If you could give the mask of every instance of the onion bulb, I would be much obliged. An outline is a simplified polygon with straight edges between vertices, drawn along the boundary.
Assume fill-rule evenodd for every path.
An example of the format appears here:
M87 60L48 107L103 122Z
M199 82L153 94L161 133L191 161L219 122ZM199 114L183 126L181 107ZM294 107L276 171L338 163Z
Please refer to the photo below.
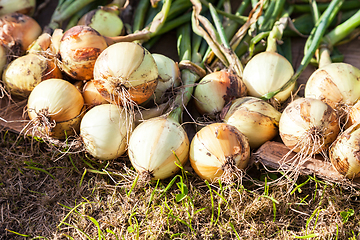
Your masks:
M237 129L235 127L225 123L214 123L206 126L196 133L196 134L192 140L190 147L190 161L191 165L197 174L203 179L213 182L220 178L222 181L230 183L235 176L239 174L239 170L246 168L250 159L250 147L246 137Z
M180 124L172 118L161 116L159 117L152 118L141 123L136 127L131 136L129 141L128 154L133 167L139 172L140 179L147 180L165 179L175 174L179 169L178 165L184 165L188 159L189 149L189 140L187 134Z
M257 148L267 141L272 139L278 135L278 129L281 113L277 110L270 104L258 98L252 97L242 97L244 98L239 98L233 101L223 120L226 123L234 126L242 133L246 136L249 142L251 148Z
M83 87L82 93L84 100L85 105L91 107L102 104L108 103L108 101L99 93L94 84L94 81L92 80L88 81L87 81Z
M26 15L19 13L10 13L12 14L7 14L0 17L0 41L2 45L9 49L9 53L13 56L17 57L23 55L33 41L34 41L39 37L42 32L41 26L32 18Z
M338 118L335 111L327 104L318 99L306 98L300 98L293 101L286 107L281 116L279 124L279 130L280 136L286 146L290 148L293 151L306 155L314 155L322 152L326 150L336 138L340 130L339 125Z
M105 99L112 103L125 106L132 103L140 104L149 99L154 92L158 82L158 70L155 61L150 52L140 45L132 42L120 42L112 45L105 49L99 56L95 63L94 70L94 82L97 89Z
M102 7L91 11L86 14L78 20L78 25L85 25L90 27L94 29L104 36L111 37L120 36L123 31L123 22L119 16L119 12L115 6L111 7Z
M156 104L160 104L168 100L169 95L168 93L174 90L174 88L180 85L181 78L180 74L180 70L177 63L170 58L164 55L160 54L152 54L157 66L159 76L158 83L155 90L153 95L149 99L153 99Z
M36 0L1 0L0 3L0 15L10 14L11 13L15 13L15 12L27 15L32 16L35 10L36 6Z
M126 109L113 104L103 104L91 108L84 116L81 122L80 129L80 135L82 138L85 148L92 156L101 160L107 160L116 159L126 152L127 146L128 138L131 133L133 125Z
M39 83L30 94L27 103L27 112L33 126L32 130L37 134L40 134L41 137L45 137L49 136L55 138L62 139L78 131L79 129L84 103L83 97L76 87L67 81L60 79L49 79Z
M62 78L62 74L59 68L58 68L54 59L49 59L41 55L29 53L14 60L6 67L3 73L2 79L6 87L12 95L24 98L28 97L30 93L41 81L52 78Z
M248 95L256 97L261 97L267 94L278 90L285 85L294 73L293 67L287 59L281 55L275 52L266 51L255 55L249 62L245 65L243 73L243 80L246 86L248 91ZM274 98L277 102L281 103L288 99L292 92L296 84L294 83L283 91L275 95Z
M234 99L241 97L246 96L247 92L247 89L244 83L240 77L228 71L218 71L209 74L202 78L199 83L196 87L194 92L195 104L196 109L198 110L200 114L204 114L212 118L215 118L217 114L223 110L224 106Z
M329 154L330 160L334 168L341 174L351 179L355 178L360 177L360 154L359 156L360 148L360 124L356 123L350 127L340 134L331 146L329 150Z
M350 107L347 120L346 123L346 128L347 128L356 123L360 123L360 101L358 101L351 107Z
M313 72L309 78L306 84L305 91L305 97L320 99L328 104L337 111L339 116L346 116L349 109L360 97L360 69L346 63L332 63L320 68Z
M93 75L94 65L96 60L100 54L107 46L106 39L102 36L95 30L90 27L81 25L82 26L75 26L64 32L60 42L59 51L61 63L61 67L63 71L73 78L79 80L88 80L93 79Z

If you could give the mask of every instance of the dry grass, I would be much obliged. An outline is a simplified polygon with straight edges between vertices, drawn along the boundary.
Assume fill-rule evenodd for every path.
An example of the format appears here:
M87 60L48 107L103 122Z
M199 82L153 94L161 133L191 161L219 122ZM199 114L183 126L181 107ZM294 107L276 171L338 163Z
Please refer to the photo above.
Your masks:
M47 144L29 139L18 138L18 135L2 130L0 136L0 239L161 239L292 239L301 238L326 239L357 239L359 234L360 206L358 202L359 192L354 189L349 189L317 179L312 176L300 176L291 194L285 195L288 190L286 185L269 185L267 179L280 177L280 174L270 174L261 167L254 167L248 171L242 185L210 185L198 178L193 172L190 166L185 166L183 171L172 179L133 186L136 175L126 157L113 161L100 163L89 157L84 153L71 153L63 154Z

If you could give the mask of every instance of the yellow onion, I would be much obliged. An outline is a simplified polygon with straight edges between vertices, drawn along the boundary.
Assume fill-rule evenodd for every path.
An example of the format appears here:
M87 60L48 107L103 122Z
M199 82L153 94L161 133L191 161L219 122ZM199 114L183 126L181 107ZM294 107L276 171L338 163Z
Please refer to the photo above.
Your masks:
M95 86L93 80L89 80L91 81L87 81L83 87L82 93L84 100L85 105L90 107L102 104L109 103L98 91Z
M235 74L228 71L217 71L209 74L202 78L199 83L196 87L194 92L195 106L200 114L204 114L210 117L215 118L217 114L221 112L225 105L234 99L241 97L246 96L247 92L247 89L241 78Z
M33 125L32 129L35 133L45 137L49 136L52 137L62 139L78 131L82 114L84 103L82 95L77 89L77 88L67 81L62 79L49 79L39 83L30 94L27 103L27 112ZM64 129L70 131L64 132Z
M124 154L127 148L128 137L131 133L133 124L131 118L126 110L119 106L112 104L103 104L91 108L84 116L81 122L80 129L80 133L86 150L93 156L101 160L109 160L117 158Z
M343 116L347 114L348 108L355 104L360 97L360 69L346 63L332 63L320 68L313 72L309 78L306 84L305 91L305 97L320 99L328 104L337 111L339 116Z
M0 17L0 41L2 45L9 49L9 53L14 57L23 55L33 41L34 41L39 37L42 32L40 25L32 18L26 15L19 13L10 13L12 14L7 14Z
M348 117L346 123L346 128L351 126L352 125L356 123L360 123L360 101L357 101L353 106L349 108L349 110Z
M37 85L42 81L47 79L56 78L62 78L62 74L56 64L55 60L47 58L41 55L29 53L14 60L6 67L3 73L2 79L6 87L12 95L24 98L26 98L34 88Z
M249 142L251 148L257 148L267 141L272 139L278 135L278 129L281 113L277 110L270 104L258 98L252 97L242 97L244 98L239 98L233 101L223 120L226 123L234 126L242 133L246 136Z
M91 11L86 14L78 21L78 25L83 25L90 26L104 36L111 37L120 36L123 31L123 23L119 15L119 10L114 6L112 7L102 7Z
M178 165L184 165L188 159L189 149L189 140L187 134L180 124L172 118L161 116L144 121L137 126L130 137L128 149L128 154L133 167L139 172L140 178L144 180L157 179L164 179L173 175L179 170Z
M250 147L246 137L237 129L235 127L225 123L214 123L206 126L196 133L196 134L192 140L190 147L190 161L191 165L197 174L203 179L213 182L219 179L226 182L231 182L235 176L239 174L239 170L247 168L250 158Z
M32 16L35 10L36 6L36 0L1 0L0 3L0 15L3 15L18 12L16 13L21 13L27 15Z
M158 70L159 77L157 85L153 95L148 99L153 99L156 104L160 104L168 100L173 94L174 88L180 85L181 78L180 75L180 70L177 63L170 58L162 54L152 54L157 66Z
M99 56L95 63L94 70L94 82L96 87L103 97L110 102L120 105L126 105L134 102L138 104L142 103L149 99L154 92L158 82L158 70L155 61L150 52L140 45L132 42L120 42L112 45L105 49Z
M61 63L61 69L74 79L81 80L88 80L93 79L93 75L94 65L96 60L100 54L107 46L106 40L95 30L90 27L81 25L83 26L75 26L64 32L60 42L59 51Z
M360 124L356 123L347 129L338 136L331 146L329 150L329 154L330 160L334 168L341 174L345 176L350 179L360 177L360 154L359 156L360 148Z
M337 115L333 108L320 100L311 98L300 98L293 101L286 107L281 116L279 124L279 130L280 136L286 146L290 148L293 151L302 153L306 155L314 155L326 150L336 138L340 130Z
M2 45L0 43L0 75L2 74L3 70L7 63L7 53L6 48Z
M256 97L261 97L264 95L278 90L285 85L286 82L291 78L294 73L293 67L287 59L281 55L275 52L266 51L255 55L249 62L245 65L243 73L243 80L246 86L248 91L248 95ZM296 84L294 83L283 91L278 93L274 97L275 100L281 103L288 99Z

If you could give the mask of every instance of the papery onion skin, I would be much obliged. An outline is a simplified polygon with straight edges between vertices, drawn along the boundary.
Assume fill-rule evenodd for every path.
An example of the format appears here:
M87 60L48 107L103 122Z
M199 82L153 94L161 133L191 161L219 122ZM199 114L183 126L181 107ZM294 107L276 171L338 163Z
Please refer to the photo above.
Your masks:
M331 146L329 150L329 154L330 160L334 168L341 174L351 179L360 177L360 124L356 123L350 127L340 134Z
M83 87L82 93L84 100L86 106L91 107L102 104L109 103L98 91L95 86L93 80L89 80L91 81L87 81Z
M57 66L54 60L45 57L40 55L30 53L20 57L11 62L6 68L3 73L2 79L6 87L12 95L24 98L28 97L31 91L42 81L47 79L56 78L62 78L62 74L60 70Z
M272 139L278 135L278 129L281 113L277 110L270 104L258 98L252 97L245 97L236 99L232 102L223 120L224 122L234 126L242 133L246 136L252 149L257 148L267 141Z
M61 58L61 67L63 71L73 78L79 80L88 80L93 79L93 75L94 65L96 60L102 51L107 47L106 39L102 36L95 30L87 26L82 25L80 26L75 26L64 32L60 42L59 51Z
M178 122L172 119L172 118L160 116L144 121L136 127L131 136L129 142L128 154L133 167L139 172L140 176L146 180L164 179L174 175L174 174L181 169L176 165L183 165L188 161L189 147L189 140L187 134Z
M247 87L239 76L230 72L226 71L218 71L209 74L202 78L199 83L196 87L194 92L195 106L199 113L215 118L217 114L221 112L225 105L229 103L233 99L241 97L246 96L247 92Z
M115 104L121 105L125 102L135 102L136 104L140 104L148 100L155 90L158 82L158 70L154 59L148 50L137 44L132 42L120 42L112 45L105 49L99 56L95 63L94 70L94 82L97 89L106 100Z
M346 122L346 128L347 128L356 123L360 123L360 101L357 101L350 109L348 115L348 119L347 117L345 124Z
M238 130L235 127L225 123L213 123L205 127L198 131L192 140L190 147L190 154L189 156L191 165L197 174L203 179L213 182L222 177L222 176L227 165L241 169L245 169L249 163L250 157L250 147L246 137Z
M311 98L299 98L288 105L282 113L279 124L279 130L280 136L286 146L295 152L301 152L310 155L316 154L326 150L336 138L340 130L338 117L333 108L320 100ZM313 140L317 138L317 142Z
M275 52L264 52L257 54L245 65L243 73L243 80L246 86L248 91L248 95L256 97L261 97L268 93L276 91L283 87L288 80L293 76L294 72L293 67L287 59L281 55ZM275 95L274 99L280 103L284 102L288 99L296 85L296 83L294 83L285 90Z
M333 108L339 112L339 115L342 115L344 107L349 106L353 106L360 97L360 70L352 65L345 63L332 63L316 70L309 78L306 84L305 91L305 97L310 98L314 98L319 99L327 103Z
M103 104L91 108L84 116L81 122L80 129L80 135L82 138L86 150L94 157L101 160L109 160L118 158L125 153L127 148L128 136L131 134L133 125L130 117L127 112L123 108L113 104Z

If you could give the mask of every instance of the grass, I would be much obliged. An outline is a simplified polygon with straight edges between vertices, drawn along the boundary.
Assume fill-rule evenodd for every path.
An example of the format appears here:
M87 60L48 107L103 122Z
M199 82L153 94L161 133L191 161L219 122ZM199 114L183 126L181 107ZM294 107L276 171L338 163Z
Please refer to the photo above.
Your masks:
M270 180L281 176L281 174L268 173L261 167L250 169L241 184L224 185L220 183L210 184L198 178L189 165L185 165L177 175L167 180L135 184L136 174L126 157L106 162L99 162L82 152L64 154L53 146L30 139L19 138L16 134L3 130L0 134L0 239L192 239L358 239L360 230L360 216L359 191L323 181L313 176L301 176L290 193L288 185L271 185Z

